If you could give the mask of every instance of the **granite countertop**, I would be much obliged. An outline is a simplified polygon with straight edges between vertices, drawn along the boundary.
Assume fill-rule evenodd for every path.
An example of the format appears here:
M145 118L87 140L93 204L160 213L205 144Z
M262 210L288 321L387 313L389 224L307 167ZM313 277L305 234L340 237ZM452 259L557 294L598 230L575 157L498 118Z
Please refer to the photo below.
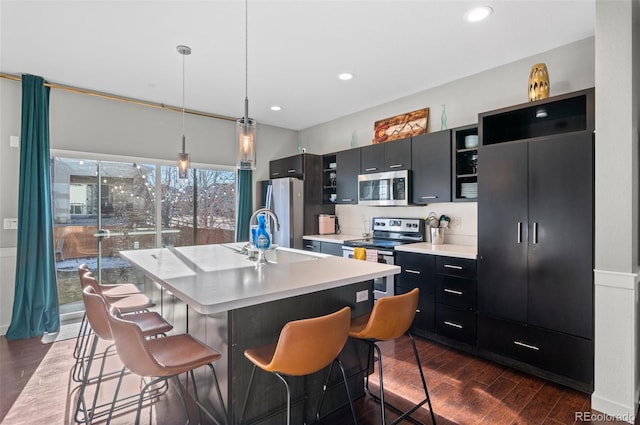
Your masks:
M149 277L201 314L212 314L352 284L399 273L400 267L286 248L279 248L267 253L267 258L271 263L255 268L255 262L236 251L244 244L219 244L143 250L121 251L120 255L142 270Z
M363 236L352 235L340 234L327 234L323 235L307 235L303 236L303 239L318 241L332 243L343 243L344 241L362 239Z
M477 259L477 246L472 246L448 244L435 245L425 242L420 243L406 244L395 247L396 251L435 255L472 259Z

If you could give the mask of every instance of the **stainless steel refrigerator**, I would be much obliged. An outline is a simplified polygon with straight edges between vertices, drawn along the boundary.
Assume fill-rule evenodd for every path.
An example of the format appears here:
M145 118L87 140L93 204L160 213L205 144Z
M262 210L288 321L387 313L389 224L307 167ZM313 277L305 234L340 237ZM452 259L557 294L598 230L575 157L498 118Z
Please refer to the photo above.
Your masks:
M272 179L267 189L266 207L274 211L279 220L280 226L279 230L274 231L272 242L280 246L302 249L302 238L304 234L304 220L305 208L304 181L296 178L281 178L277 179Z

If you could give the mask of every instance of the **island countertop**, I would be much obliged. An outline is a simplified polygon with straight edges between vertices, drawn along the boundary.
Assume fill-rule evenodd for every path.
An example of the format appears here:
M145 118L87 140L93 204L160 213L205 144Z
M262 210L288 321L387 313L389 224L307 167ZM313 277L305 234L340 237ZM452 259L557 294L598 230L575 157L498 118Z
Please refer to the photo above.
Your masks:
M137 266L151 278L201 314L212 314L338 287L399 273L401 267L371 262L359 261L340 257L285 248L278 248L267 253L268 263L259 268L254 267L256 263L237 251L243 244L218 244L141 250L121 251L121 256Z

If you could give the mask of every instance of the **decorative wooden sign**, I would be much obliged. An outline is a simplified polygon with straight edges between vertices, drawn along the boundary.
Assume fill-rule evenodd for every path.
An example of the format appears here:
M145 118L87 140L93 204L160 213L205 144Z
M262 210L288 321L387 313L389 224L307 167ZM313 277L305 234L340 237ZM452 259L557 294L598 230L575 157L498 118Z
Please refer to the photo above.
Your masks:
M372 143L375 144L386 142L426 133L427 127L429 108L427 108L403 114L381 120L375 122L374 127L374 135Z

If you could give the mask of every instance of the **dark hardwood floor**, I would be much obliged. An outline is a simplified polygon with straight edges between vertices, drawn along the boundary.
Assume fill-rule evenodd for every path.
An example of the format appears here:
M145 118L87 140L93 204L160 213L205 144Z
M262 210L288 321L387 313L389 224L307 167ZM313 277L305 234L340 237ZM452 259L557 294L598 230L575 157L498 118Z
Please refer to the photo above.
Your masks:
M591 423L596 424L626 423L607 418L590 408L589 395L453 350L416 337L438 425L489 424L534 424L547 425ZM8 342L5 337L0 337L0 423L8 425L35 424L74 424L71 414L79 385L70 379L74 339L42 345L39 338ZM420 400L421 390L408 337L382 344L384 355L386 398L399 406L408 404L408 400ZM168 392L152 405L143 408L142 423L158 425L185 423L175 388L170 388ZM379 406L367 396L355 402L361 425L380 425ZM351 424L350 413L346 409L328 416L321 423L328 425ZM129 410L125 410L111 423L120 424L133 424L134 414ZM414 416L427 425L431 423L428 408L422 407ZM190 402L191 423L208 423ZM124 386L134 394L139 382L131 376ZM388 420L395 417L394 412L388 411ZM640 425L640 420L636 418L635 425Z

